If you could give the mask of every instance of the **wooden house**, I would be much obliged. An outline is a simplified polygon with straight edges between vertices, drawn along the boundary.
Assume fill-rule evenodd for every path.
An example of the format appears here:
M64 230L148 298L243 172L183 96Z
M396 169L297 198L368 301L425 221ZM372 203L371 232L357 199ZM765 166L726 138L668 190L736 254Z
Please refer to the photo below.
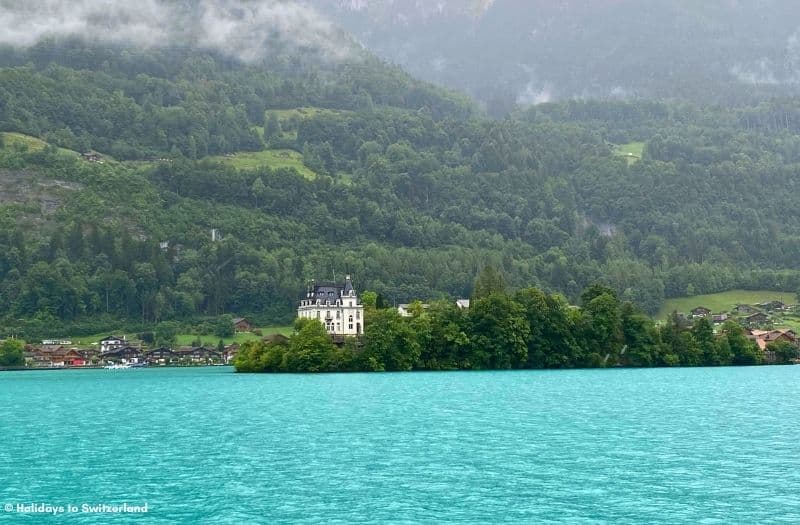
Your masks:
M180 361L186 364L205 364L218 363L222 362L222 355L215 350L207 347L181 347L175 350L175 354L179 357Z
M141 350L135 347L129 346L124 346L101 353L99 357L102 363L111 363L134 364L141 363L143 360L143 354Z
M759 326L765 324L769 319L768 315L762 312L756 312L746 317L745 321L748 326Z
M247 318L235 318L232 320L234 327L234 332L248 332L252 330L252 326Z
M728 320L729 317L728 314L716 314L712 316L712 320L714 324L721 324Z
M769 311L782 311L786 309L787 305L781 301L775 300L759 304L762 309Z
M172 349L164 347L153 349L144 352L143 357L149 365L161 366L168 365L178 360L179 357Z
M690 311L692 318L703 318L707 317L711 315L711 310L702 306L698 306Z
M758 309L749 305L745 304L738 304L732 309L733 313L741 315L749 315L758 312Z
M226 364L230 364L235 358L238 354L240 349L240 345L235 343L225 347L222 356L223 360Z

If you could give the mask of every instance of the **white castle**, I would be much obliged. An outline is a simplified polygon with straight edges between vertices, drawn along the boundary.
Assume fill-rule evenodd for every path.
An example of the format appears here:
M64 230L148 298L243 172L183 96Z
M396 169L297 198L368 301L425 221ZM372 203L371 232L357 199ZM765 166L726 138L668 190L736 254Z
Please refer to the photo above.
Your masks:
M364 307L359 300L349 275L347 275L344 283L328 282L318 282L312 281L300 303L298 310L298 317L316 319L323 323L328 333L332 335L354 336L363 334L364 320L363 321Z

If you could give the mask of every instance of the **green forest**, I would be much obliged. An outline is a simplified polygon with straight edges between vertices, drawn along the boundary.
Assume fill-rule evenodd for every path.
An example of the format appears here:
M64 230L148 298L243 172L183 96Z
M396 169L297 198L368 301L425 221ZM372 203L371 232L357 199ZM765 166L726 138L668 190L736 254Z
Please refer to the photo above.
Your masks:
M800 99L777 99L750 106L700 107L684 103L575 101L543 105L491 120L463 96L429 85L371 57L333 64L279 55L250 65L210 52L189 48L137 49L51 39L26 49L0 48L0 298L0 333L31 339L116 329L145 330L165 321L197 322L226 314L247 315L259 326L291 322L299 295L308 281L350 272L358 289L378 292L388 304L471 296L474 278L486 265L496 267L513 291L533 287L577 305L591 283L602 282L620 300L653 315L667 298L737 289L800 290L800 221L795 211L800 169ZM641 159L618 154L632 143L644 143ZM93 151L102 155L100 162L85 161L78 154Z

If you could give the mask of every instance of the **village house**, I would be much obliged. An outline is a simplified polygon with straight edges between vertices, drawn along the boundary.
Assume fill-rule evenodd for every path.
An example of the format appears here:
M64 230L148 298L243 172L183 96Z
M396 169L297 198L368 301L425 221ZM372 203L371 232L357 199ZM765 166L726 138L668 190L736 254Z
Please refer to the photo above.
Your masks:
M232 321L234 328L234 332L251 332L252 328L251 324L247 318L234 318Z
M729 316L729 315L724 313L722 314L715 314L712 316L712 320L714 324L721 324L728 320Z
M37 366L52 367L64 367L64 361L63 357L66 352L66 348L62 345L56 345L42 345L34 350L34 360Z
M352 282L351 277L347 275L344 283L312 281L301 300L298 310L298 318L316 319L323 323L328 333L335 336L354 336L363 334L363 306L360 302Z
M756 326L760 326L766 323L769 319L768 315L762 312L756 312L746 317L745 320L746 324L751 327Z
M782 311L786 309L787 305L781 301L775 300L770 301L757 305L761 308L768 311Z
M121 346L102 353L99 356L102 363L106 364L110 363L119 364L138 364L143 362L143 354L141 350L132 346Z
M456 301L456 305L459 309L464 310L466 310L470 308L470 299L457 299Z
M38 347L28 347L25 352L26 365L31 367L44 368L81 367L86 366L90 364L90 360L86 353L74 348L69 348L62 345L42 345Z
M228 364L232 363L238 354L240 349L240 344L234 343L229 345L225 346L222 356L224 363Z
M773 330L748 330L747 335L749 339L753 340L764 354L764 360L768 363L773 363L776 357L773 352L768 350L768 345L780 341L786 341L796 346L800 347L800 340L792 329L775 329Z
M711 310L702 306L698 306L690 311L692 318L703 318L707 317L711 315Z
M413 311L413 304L400 304L397 308L399 315L403 317L411 317L413 314L412 309ZM426 309L431 308L429 304L422 303L421 306L422 309Z
M737 304L733 309L733 313L741 315L749 315L758 312L758 309L746 304Z
M100 341L100 352L103 353L119 348L121 348L127 345L127 341L124 337L112 336L108 336Z
M180 361L186 364L209 364L222 362L222 356L215 350L202 346L200 347L180 347L174 351Z
M152 349L144 352L143 357L146 362L150 365L157 366L161 366L168 365L179 359L178 355L169 348L163 347Z

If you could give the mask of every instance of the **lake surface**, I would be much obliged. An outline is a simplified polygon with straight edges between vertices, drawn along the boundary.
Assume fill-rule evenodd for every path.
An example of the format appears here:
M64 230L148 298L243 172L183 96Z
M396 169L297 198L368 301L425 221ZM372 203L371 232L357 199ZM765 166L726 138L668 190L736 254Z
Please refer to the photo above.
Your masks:
M0 505L41 503L55 505L109 504L147 505L148 513L123 515L72 513L55 517L0 511L0 523L76 522L81 523L550 523L800 523L800 366L791 367L330 375L235 375L230 368L0 372Z

